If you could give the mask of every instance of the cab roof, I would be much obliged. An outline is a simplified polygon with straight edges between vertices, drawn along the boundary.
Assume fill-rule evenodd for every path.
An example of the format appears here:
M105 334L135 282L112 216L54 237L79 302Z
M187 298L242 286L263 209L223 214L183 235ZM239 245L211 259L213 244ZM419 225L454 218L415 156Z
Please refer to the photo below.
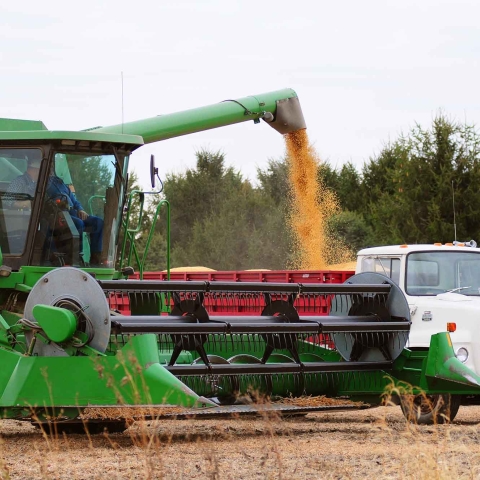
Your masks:
M138 135L134 135L118 133L105 133L88 130L82 131L49 131L41 121L1 118L0 119L0 141L33 141L44 140L65 142L72 141L78 142L107 143L115 143L129 145L131 150L143 145L144 141L142 137Z

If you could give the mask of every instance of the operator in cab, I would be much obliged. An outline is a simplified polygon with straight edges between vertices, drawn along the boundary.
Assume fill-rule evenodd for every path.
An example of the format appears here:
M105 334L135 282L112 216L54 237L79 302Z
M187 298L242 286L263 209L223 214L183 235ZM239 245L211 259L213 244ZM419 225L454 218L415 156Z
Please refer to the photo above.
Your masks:
M104 223L102 219L96 216L88 214L76 197L74 193L55 172L55 165L52 165L51 173L47 185L47 197L51 200L62 210L68 212L79 233L79 252L83 253L83 232L89 233L91 254L90 259L90 266L101 266L101 259L103 236L103 227Z
M15 194L22 195L28 195L32 200L35 194L41 163L41 151L32 149L27 160L27 167L26 171L11 182L8 188L4 201L10 207L21 209L31 209L31 200L23 199L15 199ZM9 193L14 195L8 195Z

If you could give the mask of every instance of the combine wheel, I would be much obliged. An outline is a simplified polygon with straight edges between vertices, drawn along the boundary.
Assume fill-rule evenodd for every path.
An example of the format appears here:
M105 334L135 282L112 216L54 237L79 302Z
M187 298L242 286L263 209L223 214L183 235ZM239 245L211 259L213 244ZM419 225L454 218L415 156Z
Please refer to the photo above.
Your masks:
M419 424L443 424L453 421L459 409L461 402L461 395L444 395L403 395L399 398L402 411L405 417L409 422Z

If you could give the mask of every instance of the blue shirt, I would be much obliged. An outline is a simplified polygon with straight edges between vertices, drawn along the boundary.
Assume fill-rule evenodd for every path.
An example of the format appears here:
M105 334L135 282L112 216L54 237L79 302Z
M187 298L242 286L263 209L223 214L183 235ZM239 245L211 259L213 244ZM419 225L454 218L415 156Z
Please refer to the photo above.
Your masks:
M70 208L79 211L84 210L82 206L78 200L77 200L75 195L65 183L57 176L50 176L48 181L47 190L47 194L50 199L54 200L58 199L62 201L66 200Z

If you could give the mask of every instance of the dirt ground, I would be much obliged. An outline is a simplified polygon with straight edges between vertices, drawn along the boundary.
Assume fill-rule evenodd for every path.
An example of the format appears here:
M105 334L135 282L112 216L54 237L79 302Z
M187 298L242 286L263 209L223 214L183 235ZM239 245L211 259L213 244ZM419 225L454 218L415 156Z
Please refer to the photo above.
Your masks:
M164 420L157 422L137 422L122 434L57 437L46 435L28 423L9 420L0 421L0 478L51 479L157 479L314 479L407 478L424 479L480 478L480 406L462 407L453 424L437 426L407 426L398 407L382 407L368 410L331 413L316 413L290 419L268 418L207 419L199 420Z

